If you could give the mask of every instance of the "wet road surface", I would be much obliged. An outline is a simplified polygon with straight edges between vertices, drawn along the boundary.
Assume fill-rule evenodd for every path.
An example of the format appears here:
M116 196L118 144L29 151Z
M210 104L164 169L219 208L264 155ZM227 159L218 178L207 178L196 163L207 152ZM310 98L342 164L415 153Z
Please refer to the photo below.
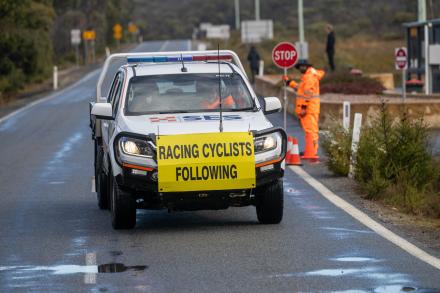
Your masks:
M285 217L280 225L258 225L254 207L234 208L223 211L182 212L169 214L165 211L138 211L138 225L132 231L115 231L111 228L109 212L98 210L95 194L91 192L91 178L93 174L93 147L88 126L88 102L94 91L99 71L90 74L74 85L56 94L51 98L0 123L0 292L67 292L71 291L112 292L305 292L327 291L356 292L416 292L416 288L440 288L440 271L424 263L388 242L334 206L290 170L285 171ZM189 41L147 42L138 47L139 51L175 50L188 48ZM295 121L289 119L289 132L298 136L301 132ZM281 115L273 113L271 119L281 126Z

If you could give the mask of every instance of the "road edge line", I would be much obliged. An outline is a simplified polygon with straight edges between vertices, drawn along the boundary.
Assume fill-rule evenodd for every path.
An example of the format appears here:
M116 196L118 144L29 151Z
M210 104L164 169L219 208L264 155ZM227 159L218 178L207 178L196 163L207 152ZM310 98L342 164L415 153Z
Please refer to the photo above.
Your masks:
M169 40L166 40L159 49L158 51L161 52L159 51L164 51L165 47L168 46L169 42Z
M344 211L352 217L384 238L402 249L413 256L434 267L435 268L440 270L440 259L434 256L429 254L415 245L404 239L371 218L365 213L355 207L334 193L317 180L307 173L305 170L298 166L289 166L290 171L291 170L300 177L324 197L336 206Z

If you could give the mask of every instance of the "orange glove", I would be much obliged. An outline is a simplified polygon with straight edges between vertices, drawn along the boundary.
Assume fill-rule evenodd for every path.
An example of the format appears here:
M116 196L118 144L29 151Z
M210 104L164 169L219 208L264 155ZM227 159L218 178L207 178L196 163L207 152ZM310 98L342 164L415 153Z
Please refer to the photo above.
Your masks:
M290 79L289 78L287 75L283 75L282 78L283 81L286 82Z
M286 84L292 88L296 88L298 85L298 83L293 80L292 80Z

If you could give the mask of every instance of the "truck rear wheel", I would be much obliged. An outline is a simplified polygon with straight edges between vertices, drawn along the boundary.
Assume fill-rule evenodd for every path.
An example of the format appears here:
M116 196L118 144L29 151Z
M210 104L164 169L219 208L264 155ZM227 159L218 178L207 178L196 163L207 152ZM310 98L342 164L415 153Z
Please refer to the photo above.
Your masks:
M262 224L277 224L281 222L283 215L284 196L283 189L283 184L282 180L277 180L277 181L267 185L260 187L256 189L256 209L258 221Z
M108 176L112 179L111 194L110 198L111 202L111 213L112 227L117 230L120 229L131 229L135 227L136 223L136 203L130 194L120 189L118 184L113 176Z

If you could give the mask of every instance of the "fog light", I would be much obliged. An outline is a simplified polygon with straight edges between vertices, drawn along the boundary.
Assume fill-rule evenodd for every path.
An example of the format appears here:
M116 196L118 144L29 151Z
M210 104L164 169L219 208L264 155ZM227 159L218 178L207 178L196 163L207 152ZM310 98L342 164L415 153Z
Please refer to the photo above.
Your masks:
M147 171L142 170L132 169L132 174L135 175L140 175L145 176L147 175Z
M263 172L269 171L274 169L274 165L273 164L269 164L271 165L268 165L260 167L260 171Z
M158 179L158 172L156 171L151 175L151 179L154 181L157 181Z

